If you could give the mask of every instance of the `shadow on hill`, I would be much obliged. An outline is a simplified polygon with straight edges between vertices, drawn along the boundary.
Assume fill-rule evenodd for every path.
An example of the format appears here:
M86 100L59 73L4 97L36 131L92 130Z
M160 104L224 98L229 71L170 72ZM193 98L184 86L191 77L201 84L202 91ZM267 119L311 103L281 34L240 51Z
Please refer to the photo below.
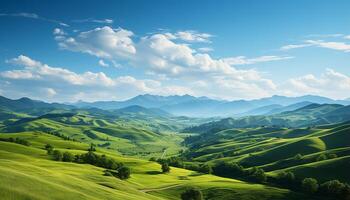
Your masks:
M158 171L147 171L146 174L151 175L155 175L162 174L162 172Z

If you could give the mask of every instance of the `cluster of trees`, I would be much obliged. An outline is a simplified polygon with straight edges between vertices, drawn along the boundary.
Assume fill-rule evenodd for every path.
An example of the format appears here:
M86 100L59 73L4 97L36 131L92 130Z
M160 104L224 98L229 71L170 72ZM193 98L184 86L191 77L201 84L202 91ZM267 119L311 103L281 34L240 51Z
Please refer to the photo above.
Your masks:
M261 169L254 167L248 170L246 170L240 165L236 163L233 163L221 162L213 166L213 174L224 177L233 178L240 178L255 182L261 183L266 182L267 178L267 177L263 169Z
M31 146L30 145L29 141L19 138L15 138L9 137L11 138L0 138L0 141L10 142L19 144L27 146Z
M49 130L46 130L45 132L51 135L53 135L61 138L65 140L76 141L77 141L77 140L70 138L70 137L58 132Z
M71 153L67 151L62 153L61 151L57 150L55 150L53 146L49 144L48 143L45 147L45 150L46 148L48 154L53 156L54 160L59 161L68 162L72 162L84 164L89 164L107 169L109 170L109 173L121 179L126 179L130 177L131 172L129 168L123 165L125 164L118 162L115 161L115 160L104 155L99 155L93 152L94 151L96 150L92 144L88 150L88 152L84 154L80 154L74 155Z
M327 196L337 199L341 199L348 200L350 199L350 185L346 183L343 183L338 180L331 180L320 184L319 185L317 180L313 178L306 178L301 182L301 186L304 192L312 194L316 193L320 195Z
M212 172L213 171L211 166L207 164L199 163L201 164L195 163L185 163L181 158L177 157L172 157L165 159L157 159L153 157L149 160L152 161L154 161L159 163L163 165L165 163L169 166L181 168L187 169L200 172L202 173L211 174Z
M202 192L199 189L195 188L190 188L186 189L182 194L181 192L181 199L184 200L202 200L203 198Z

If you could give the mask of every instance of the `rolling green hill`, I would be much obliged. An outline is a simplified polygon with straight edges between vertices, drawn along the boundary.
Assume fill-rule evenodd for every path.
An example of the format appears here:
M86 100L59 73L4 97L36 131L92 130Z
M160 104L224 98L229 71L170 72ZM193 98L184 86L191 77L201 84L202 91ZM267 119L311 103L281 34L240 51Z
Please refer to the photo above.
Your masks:
M292 111L288 111L280 113L281 114L265 115L252 116L237 118L227 118L207 123L197 126L187 128L182 131L187 132L194 132L199 133L212 132L216 132L222 130L233 128L245 128L265 126L286 127L302 127L319 125L335 123L345 122L350 120L349 110L349 106L345 106L338 104L310 104L303 107Z
M299 128L295 129L271 127L255 128L228 129L212 133L210 132L186 138L184 142L190 149L183 155L186 159L204 163L209 163L214 164L222 161L238 163L248 169L252 167L258 167L265 170L270 175L276 175L283 171L292 171L300 178L313 177L323 181L334 179L338 179L350 183L350 177L346 175L346 169L350 167L349 157L350 153L350 123L341 123L324 126L318 126L311 128ZM328 174L326 170L336 170L337 173Z
M88 148L88 144L75 141L64 140L59 137L44 133L30 132L22 133L4 133L0 134L1 138L16 137L30 141L30 146L26 146L14 143L0 141L0 191L2 199L122 199L179 199L181 192L185 190L188 186L194 186L202 190L206 198L211 199L219 199L224 197L246 199L313 199L298 193L292 192L286 189L282 189L256 184L252 184L236 180L201 174L191 171L172 167L170 173L164 174L160 172L160 165L154 162L121 156L110 150L102 148L97 148L97 153L106 155L120 162L131 168L131 178L124 181L111 176L104 176L104 169L87 164L82 164L54 161L50 157L43 148L46 144L50 144L59 150L71 152L75 154L84 152Z

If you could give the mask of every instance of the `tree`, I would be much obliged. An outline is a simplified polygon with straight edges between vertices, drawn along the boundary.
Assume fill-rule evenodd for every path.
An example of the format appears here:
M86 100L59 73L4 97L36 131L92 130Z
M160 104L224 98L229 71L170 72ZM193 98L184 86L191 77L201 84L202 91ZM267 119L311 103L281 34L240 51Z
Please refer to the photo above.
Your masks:
M88 150L89 152L96 151L96 145L92 143L91 142L89 149Z
M184 200L202 200L203 198L202 192L198 189L194 188L190 188L186 190L181 194L181 199Z
M46 149L48 154L52 154L54 147L52 145L48 144L45 145L45 149Z
M170 168L168 164L166 163L162 163L161 168L163 173L169 173L170 172Z
M295 160L302 160L302 155L301 154L297 154L292 158Z
M130 168L126 167L127 166L123 166L119 168L118 171L118 177L123 180L127 179L129 178L131 173Z
M62 161L67 162L72 162L74 159L75 158L73 154L69 152L64 152L62 157Z
M296 183L295 178L295 176L293 172L282 172L278 174L277 179L277 183L278 183L289 188L294 188L299 187L294 183Z
M267 178L267 177L263 169L257 169L252 175L253 179L258 182L263 183L261 182L266 182Z
M305 178L302 182L302 189L306 192L312 194L316 192L317 192L319 186L317 180L313 178Z
M59 161L61 161L63 157L62 153L58 150L54 150L52 153L54 158L54 160Z
M213 172L212 167L210 165L206 164L201 164L203 165L200 165L199 171L203 173L210 174Z
M328 181L320 185L320 192L325 194L333 196L337 196L341 194L345 186L346 185L342 183L338 180L330 180L332 181Z

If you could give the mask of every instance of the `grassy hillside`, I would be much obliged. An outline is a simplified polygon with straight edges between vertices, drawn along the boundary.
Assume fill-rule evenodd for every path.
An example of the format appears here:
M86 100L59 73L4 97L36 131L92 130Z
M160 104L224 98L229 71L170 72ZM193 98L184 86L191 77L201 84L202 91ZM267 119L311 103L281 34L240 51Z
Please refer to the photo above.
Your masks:
M337 104L310 104L303 107L292 111L288 111L277 114L269 115L263 115L251 116L236 118L228 118L222 119L218 121L214 121L197 126L190 127L183 130L185 132L205 133L209 132L213 133L222 130L233 128L246 128L266 126L272 127L295 127L293 128L328 124L345 122L350 120L349 110L349 106L345 106Z
M132 173L130 179L123 181L113 177L103 175L103 168L97 167L87 164L82 164L53 161L43 148L46 144L51 144L58 149L71 152L75 154L85 152L89 145L81 142L63 140L59 137L43 133L27 132L14 134L10 133L4 133L0 134L1 138L16 137L30 141L30 146L26 146L14 143L0 141L0 192L3 199L99 199L179 199L181 193L187 186L196 186L202 190L206 198L211 199L218 199L225 197L244 199L284 199L288 197L290 199L308 199L304 195L290 191L286 189L281 189L224 178L202 174L184 169L172 168L170 173L166 174L161 173L159 164L153 162L117 155L113 151L101 148L97 148L97 154L102 153L120 162L131 168Z
M207 133L192 137L186 138L185 143L190 149L183 155L186 159L204 163L215 164L221 161L234 162L238 163L248 169L252 167L258 167L267 171L269 175L276 175L280 172L285 171L291 171L301 178L310 176L317 178L322 181L333 179L338 179L350 183L350 178L345 169L350 167L350 163L348 159L350 155L350 123L342 123L323 126L318 126L311 128L299 128L295 129L271 127L236 129L228 129L212 133ZM326 172L327 170L338 171L334 175Z
M182 138L172 133L156 133L148 129L141 126L137 127L132 124L124 123L124 124L110 120L97 119L89 116L77 114L70 115L64 114L55 114L53 115L46 115L36 118L24 118L3 127L1 132L13 133L34 132L47 133L69 138L69 139L86 143L93 143L101 147L116 151L123 154L127 154L131 156L140 156L149 157L162 155L165 150L168 155L177 154L181 149L180 145Z

